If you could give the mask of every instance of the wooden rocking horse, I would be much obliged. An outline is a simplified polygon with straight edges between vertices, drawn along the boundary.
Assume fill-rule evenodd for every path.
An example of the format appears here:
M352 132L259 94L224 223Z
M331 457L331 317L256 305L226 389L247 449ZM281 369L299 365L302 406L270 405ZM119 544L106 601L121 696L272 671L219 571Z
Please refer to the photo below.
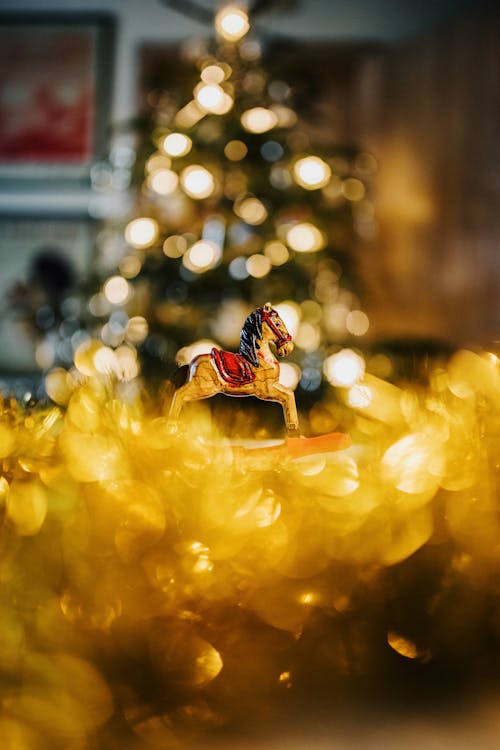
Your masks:
M279 356L285 356L293 350L292 338L278 313L268 302L264 307L258 308L247 317L241 332L239 354L213 348L209 354L198 355L186 366L187 378L185 383L175 391L170 406L169 419L174 420L178 418L182 409L186 402L208 398L220 393L232 396L254 396L260 399L278 402L282 405L288 434L298 435L299 429L297 410L293 391L278 382L279 374L279 364L268 344L273 343Z

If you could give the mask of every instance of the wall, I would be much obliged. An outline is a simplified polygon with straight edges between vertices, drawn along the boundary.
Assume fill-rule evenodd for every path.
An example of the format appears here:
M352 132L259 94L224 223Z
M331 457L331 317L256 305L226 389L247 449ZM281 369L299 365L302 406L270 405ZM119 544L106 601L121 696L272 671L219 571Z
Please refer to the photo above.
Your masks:
M376 209L381 232L375 241L360 248L359 261L377 335L394 337L415 335L443 339L460 344L481 343L489 347L500 335L500 145L498 135L500 104L500 11L493 10L476 15L417 41L368 56L361 66L358 96L351 100L357 112L357 136L379 159Z

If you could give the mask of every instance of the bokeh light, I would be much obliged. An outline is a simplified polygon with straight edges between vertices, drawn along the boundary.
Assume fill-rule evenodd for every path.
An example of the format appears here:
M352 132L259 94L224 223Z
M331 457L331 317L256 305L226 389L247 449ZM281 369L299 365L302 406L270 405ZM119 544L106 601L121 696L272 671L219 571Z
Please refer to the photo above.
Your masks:
M181 185L185 192L191 197L197 200L201 200L207 198L214 192L215 186L215 181L211 172L201 165L190 165L183 170L181 174Z
M274 266L281 266L289 260L289 252L287 247L283 243L276 240L277 241L271 241L265 244L264 249L264 253L269 259Z
M294 363L284 362L280 362L280 369L279 382L283 385L294 390L297 388L301 375L301 370L299 366Z
M301 315L300 307L293 301L287 300L274 305L274 307L277 311L285 324L291 336L295 337L297 333Z
M133 220L126 225L125 232L125 238L128 244L139 249L147 248L153 245L156 241L158 237L159 229L157 222L149 217L142 217Z
M255 107L244 112L241 117L241 121L244 128L249 132L259 134L269 131L276 126L278 119L276 115L272 110L261 107Z
M305 253L318 251L324 248L326 243L326 239L323 233L315 226L308 222L301 222L291 227L286 234L286 240L289 247L297 252Z
M355 202L362 200L364 197L366 192L364 184L359 179L355 178L347 178L342 184L342 192L346 199Z
M111 277L105 282L103 287L104 295L111 304L116 305L121 305L128 301L131 293L131 289L128 282L124 277L117 275Z
M173 171L169 169L160 169L148 175L147 184L149 188L160 195L168 195L174 192L177 188L179 180L178 175Z
M221 261L222 255L222 251L219 245L214 242L206 240L200 240L192 245L189 249L183 256L183 264L190 270L196 273L204 272L216 266Z
M204 67L201 72L201 78L205 83L212 84L220 84L228 76L225 70L220 64L209 64Z
M272 267L270 260L265 256L261 254L254 254L249 257L246 262L246 268L249 275L255 278L263 278L269 273Z
M352 334L358 336L362 336L367 333L369 326L369 318L362 310L352 310L347 314L345 323L347 331Z
M248 152L248 148L244 142L240 140L230 140L226 145L224 149L224 153L227 158L231 161L240 161L245 158Z
M351 387L363 377L365 369L365 363L363 358L351 349L344 349L327 357L324 362L323 369L325 375L327 379L332 385L342 387Z
M184 134L176 132L166 135L161 142L161 148L168 156L175 157L181 157L186 155L191 150L192 142L190 138Z
M248 224L253 225L260 225L265 221L268 215L267 209L262 202L257 197L249 196L237 201L235 204L234 209L235 213Z
M314 156L308 156L302 158L295 162L293 169L294 180L302 187L309 190L315 190L323 187L327 185L331 176L331 168L325 161L318 157Z
M248 31L250 27L247 13L240 7L231 5L227 5L218 12L215 17L215 28L218 34L222 36L226 41L235 42L243 38Z
M219 115L226 114L230 110L234 103L232 97L221 87L217 84L211 83L202 83L195 88L194 95L197 103L205 112Z
M188 243L185 237L181 235L172 235L165 239L163 246L163 251L166 256L172 258L179 258L187 251Z

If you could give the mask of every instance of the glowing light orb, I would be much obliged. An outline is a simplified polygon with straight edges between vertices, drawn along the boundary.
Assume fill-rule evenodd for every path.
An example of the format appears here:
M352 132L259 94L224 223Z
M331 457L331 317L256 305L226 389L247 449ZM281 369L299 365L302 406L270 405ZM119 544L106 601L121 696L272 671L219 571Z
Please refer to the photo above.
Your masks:
M116 372L117 362L114 350L107 346L103 346L98 349L94 356L94 361L95 369L100 373L109 375Z
M147 248L154 244L158 236L158 225L156 221L150 218L136 218L128 223L125 229L125 238L128 244L136 248L141 249Z
M296 389L300 380L301 374L301 370L299 366L291 363L280 363L280 369L279 382L286 387L290 388L294 391Z
M300 320L301 313L300 308L294 301L287 300L274 306L279 314L292 337L296 336Z
M241 117L241 121L244 128L249 132L258 134L266 132L275 127L278 121L277 115L271 110L261 107L255 107L244 112Z
M243 141L237 140L232 140L227 143L224 149L224 153L227 159L231 161L239 161L243 159L248 154L248 149L246 145Z
M128 322L126 330L126 337L129 342L136 344L140 343L147 337L149 330L148 321L142 316L133 316Z
M369 320L367 315L362 310L356 310L349 312L346 318L346 328L351 335L362 336L368 331L369 325Z
M117 365L116 366L119 380L124 381L129 381L138 376L140 369L135 348L126 345L122 345L116 349L114 353L116 358Z
M261 201L254 197L248 197L236 203L234 209L236 214L248 224L253 225L260 225L265 221L268 215L267 209Z
M187 249L188 244L186 238L181 235L172 235L166 239L163 244L163 251L166 256L172 258L178 258L182 256Z
M127 255L120 261L119 266L120 273L126 278L134 278L138 274L141 269L142 265L140 257L138 255L134 255L130 254L132 255Z
M228 267L229 275L234 279L239 281L248 278L249 274L246 263L247 260L245 256L238 256L230 262Z
M147 161L145 167L146 173L152 173L161 169L169 169L171 165L171 159L165 155L155 152Z
M200 240L192 245L183 257L183 264L190 270L196 273L200 273L208 270L216 266L221 259L222 253L221 247L214 242L205 240Z
M255 278L264 278L270 271L272 266L270 260L266 256L259 254L254 254L247 259L246 264L246 268L249 275Z
M80 344L75 351L74 356L74 363L77 370L82 374L86 376L90 376L95 375L96 371L94 360L95 355L103 346L102 342L95 339L87 339Z
M317 227L310 223L306 222L302 222L291 227L286 234L286 240L290 248L298 252L315 252L321 250L325 245L325 236Z
M229 5L222 9L216 14L215 21L215 28L218 34L228 41L234 42L240 40L248 31L250 27L247 13L239 7Z
M168 195L174 192L177 188L179 180L178 175L173 171L169 169L160 169L150 175L147 181L148 186L152 190L160 195Z
M179 349L176 355L176 362L180 365L187 364L198 355L203 354L209 354L213 347L217 347L217 343L215 341L208 339L201 339L192 344Z
M363 184L359 179L355 178L347 178L342 184L342 192L345 198L350 201L355 202L362 200L365 195L365 188Z
M192 142L190 138L182 133L174 132L166 136L161 143L162 150L168 155L172 157L180 157L186 155L191 150Z
M206 112L221 115L227 113L234 104L234 100L217 84L202 84L195 88L195 98L199 106Z
M321 335L318 327L309 322L300 323L295 340L297 346L307 352L314 351L319 347L321 340Z
M373 398L372 390L368 386L357 384L349 389L347 397L347 402L349 406L359 409L364 409L369 407L372 402Z
M124 304L128 299L130 295L130 285L124 277L118 275L109 278L105 283L103 289L105 296L110 303L116 305Z
M205 83L214 84L218 84L222 82L226 77L226 73L224 69L219 65L211 64L204 67L201 73L201 78Z
M327 163L318 157L314 156L309 156L298 160L293 167L293 173L295 181L302 187L309 190L315 190L323 187L327 185L331 176L331 168Z
M199 200L209 197L213 192L215 188L215 181L213 176L208 170L201 166L197 165L191 165L183 170L181 174L181 185L185 192L192 198Z
M363 377L365 369L365 363L362 357L350 349L344 349L332 355L331 355L324 360L323 370L327 379L332 385L342 387L352 387Z
M75 385L74 380L68 372L62 368L56 367L46 374L45 381L45 389L50 399L60 405L64 405L68 402ZM3 455L0 448L0 457L3 457Z

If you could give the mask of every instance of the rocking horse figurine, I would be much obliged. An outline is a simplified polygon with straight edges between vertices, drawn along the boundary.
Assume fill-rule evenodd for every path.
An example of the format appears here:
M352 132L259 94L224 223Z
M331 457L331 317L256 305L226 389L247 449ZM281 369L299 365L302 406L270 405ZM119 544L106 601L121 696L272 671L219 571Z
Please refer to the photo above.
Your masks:
M220 393L232 396L254 396L260 399L278 402L282 405L288 434L298 434L299 426L294 394L292 390L279 383L279 364L269 346L270 341L275 344L278 356L284 356L293 350L292 338L278 312L268 303L249 314L243 326L240 338L240 349L238 354L213 348L210 354L197 355L186 367L187 373L187 381L174 392L169 413L169 419L174 420L178 418L183 407L186 402L208 398Z

